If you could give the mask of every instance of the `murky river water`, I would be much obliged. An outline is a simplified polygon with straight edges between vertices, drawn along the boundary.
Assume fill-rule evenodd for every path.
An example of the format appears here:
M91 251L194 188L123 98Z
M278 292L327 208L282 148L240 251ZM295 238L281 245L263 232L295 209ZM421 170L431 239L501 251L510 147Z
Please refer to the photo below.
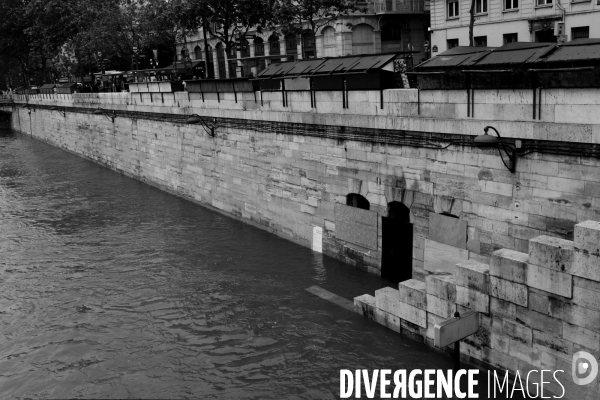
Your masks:
M452 368L450 359L304 290L314 284L348 299L390 285L387 281L240 222L113 172L23 135L0 131L0 393L1 398L99 398L314 399L338 398L340 369L374 368Z

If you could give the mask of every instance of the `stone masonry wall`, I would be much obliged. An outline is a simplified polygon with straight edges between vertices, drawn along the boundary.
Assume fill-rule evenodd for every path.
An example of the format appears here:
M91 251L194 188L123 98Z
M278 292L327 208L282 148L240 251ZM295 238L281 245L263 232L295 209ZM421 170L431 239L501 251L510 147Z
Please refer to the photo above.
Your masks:
M414 230L412 276L421 281L437 267L436 260L427 260L426 248L456 252L456 259L488 263L493 251L504 248L527 253L530 239L544 234L572 240L574 224L587 220L600 220L600 159L535 153L518 158L516 174L506 170L497 151L458 146L440 149L397 146L378 141L336 140L313 136L219 126L216 138L208 137L201 126L188 126L171 118L195 113L210 117L343 127L371 128L469 135L481 134L483 126L492 124L506 137L600 144L600 126L591 110L599 107L600 91L546 90L544 104L553 103L554 116L559 103L563 101L561 118L576 119L580 107L591 113L588 119L570 123L556 123L547 109L541 121L530 119L530 92L477 91L475 118L466 118L466 93L455 91L392 90L383 92L384 108L380 109L380 92L350 93L350 109L342 109L339 93L318 92L317 108L312 110L305 93L289 93L289 108L281 106L281 93L237 93L223 93L219 96L182 93L121 93L38 96L18 98L17 104L34 106L31 112L20 106L13 109L13 128L179 195L250 222L309 247L314 225L324 229L324 253L379 274L382 242L381 217L387 216L387 204L395 200L408 206ZM360 193L370 201L376 225L368 227L378 235L372 248L340 239L340 221L336 220L336 204L344 204L348 193ZM466 224L466 241L463 248L455 248L430 234L432 214L452 214ZM120 111L139 111L165 114L162 120L116 117L114 125L109 118L85 111L99 107ZM47 109L51 106L66 107L66 115ZM487 109L493 119L483 119Z
M600 377L587 386L576 386L571 378L572 358L577 351L585 351L600 359L600 222L588 221L575 225L574 242L549 236L542 236L529 240L528 254L502 248L493 253L489 265L470 260L457 266L455 274L432 274L427 276L424 282L413 279L399 283L398 289L389 287L376 291L375 296L365 295L355 298L354 302L356 311L398 332L404 333L433 346L435 324L452 317L455 311L462 313L468 310L480 311L480 328L477 334L471 336L461 342L461 355L468 360L474 359L502 370L518 371L524 381L528 372L534 370L564 370L558 377L564 387L565 399L597 399L600 394ZM552 378L546 387L559 396L564 391ZM540 378L534 373L531 377Z

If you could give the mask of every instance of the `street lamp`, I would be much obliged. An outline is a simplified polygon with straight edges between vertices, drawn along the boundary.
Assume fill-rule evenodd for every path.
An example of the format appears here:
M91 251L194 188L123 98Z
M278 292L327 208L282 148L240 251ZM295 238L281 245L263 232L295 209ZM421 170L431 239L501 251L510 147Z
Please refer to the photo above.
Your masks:
M502 139L497 129L491 126L485 126L483 135L479 135L473 139L473 143L480 148L488 148L497 147L503 163L508 170L513 173L516 171L516 150L520 141L517 141L517 147L506 143ZM510 163L507 164L500 148L501 146L508 157ZM489 129L491 129L496 133L497 137L488 134Z
M187 124L195 124L200 123L203 127L206 132L209 136L214 137L215 135L215 129L218 127L217 122L217 118L213 118L212 123L211 125L207 124L203 117L200 116L196 114L192 114L191 116L187 118L186 123Z
M116 117L116 111L112 110L112 114L109 110L106 110L101 108L97 108L93 113L93 114L98 115L102 115L106 117L111 120L111 121L113 124Z

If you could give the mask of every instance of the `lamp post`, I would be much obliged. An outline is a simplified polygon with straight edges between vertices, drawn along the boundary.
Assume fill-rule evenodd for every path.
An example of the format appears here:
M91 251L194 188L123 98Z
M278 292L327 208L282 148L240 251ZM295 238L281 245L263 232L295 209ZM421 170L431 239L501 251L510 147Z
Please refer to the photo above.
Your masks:
M473 143L480 148L486 148L497 147L503 163L508 170L513 173L516 171L516 149L520 147L520 140L517 141L515 146L505 143L496 128L487 125L484 129L484 134L478 136L473 139ZM505 160L500 147L504 150L508 157L508 165ZM489 129L491 129L496 133L496 137L488 134Z
M209 136L214 137L215 135L215 130L218 126L217 125L217 118L213 118L212 122L213 123L209 124L205 121L203 117L202 117L197 114L192 114L191 116L186 119L186 124L195 124L200 123L203 127L206 132Z

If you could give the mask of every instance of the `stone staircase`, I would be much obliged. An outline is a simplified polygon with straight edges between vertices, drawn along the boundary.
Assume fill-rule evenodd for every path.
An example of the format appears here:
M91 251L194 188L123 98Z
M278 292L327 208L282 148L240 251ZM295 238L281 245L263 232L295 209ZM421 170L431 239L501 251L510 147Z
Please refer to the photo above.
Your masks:
M467 360L480 362L488 366L523 374L533 370L564 370L559 377L566 390L566 398L597 399L600 393L598 377L592 384L584 386L575 385L571 377L571 365L574 353L583 350L600 360L600 222L586 221L575 226L573 241L547 236L542 236L529 240L529 254L506 249L498 250L492 254L489 265L470 260L457 265L455 274L433 274L426 276L425 282L413 279L399 283L398 289L388 287L376 291L375 296L363 295L354 299L355 311L395 331L409 336L433 346L435 324L452 317L455 311L462 312L472 310L480 312L480 328L478 333L464 340L461 345L461 356ZM563 390L555 381L550 390L559 395Z

